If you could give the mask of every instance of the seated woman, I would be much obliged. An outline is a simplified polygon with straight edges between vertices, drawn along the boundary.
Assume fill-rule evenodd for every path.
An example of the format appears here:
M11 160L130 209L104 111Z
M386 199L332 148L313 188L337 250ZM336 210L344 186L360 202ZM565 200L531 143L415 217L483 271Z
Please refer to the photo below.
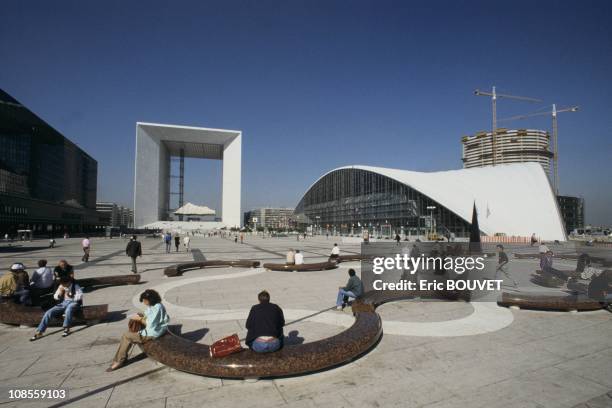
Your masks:
M60 303L46 311L33 337L30 338L30 341L34 341L42 337L50 322L54 317L58 316L65 315L63 326L64 331L61 337L65 337L70 334L70 330L73 314L81 308L83 292L79 285L74 282L70 277L62 277L59 282L59 285L53 297L56 301L60 301Z
M144 314L137 314L130 317L131 320L135 320L141 322L144 328L137 332L133 332L129 331L123 334L119 347L111 365L106 371L113 371L123 366L127 360L128 355L131 348L134 344L142 344L165 334L169 320L169 316L161 302L161 297L157 291L150 289L146 289L140 296L140 300L146 307Z
M246 340L246 344L254 351L260 353L274 352L281 348L283 344L283 328L285 324L284 315L282 309L277 305L270 302L270 296L268 292L264 290L258 294L259 304L252 306L246 322L247 333Z

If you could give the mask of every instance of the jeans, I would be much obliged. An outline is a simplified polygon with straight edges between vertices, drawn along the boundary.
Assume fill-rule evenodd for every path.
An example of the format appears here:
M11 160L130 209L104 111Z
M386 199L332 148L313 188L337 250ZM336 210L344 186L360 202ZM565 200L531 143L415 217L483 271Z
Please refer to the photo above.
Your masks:
M84 254L82 258L82 261L87 262L89 261L90 252L90 248L88 247L83 247L83 250Z
M336 302L336 306L342 306L343 302L343 298L346 296L352 298L356 298L357 296L351 291L347 291L343 289L340 289L338 292L337 300Z
M27 289L22 289L15 291L13 294L13 299L20 304L29 305L31 304L30 291Z
M171 249L171 244L169 241L165 243L166 245L166 253L169 253Z
M135 273L137 273L137 266L136 257L131 257L132 264L132 268L131 271Z
M271 341L264 342L256 340L252 341L251 348L252 350L258 353L267 353L277 351L280 347L280 339L275 339Z
M74 301L70 300L65 300L59 304L46 311L37 329L37 332L42 333L46 330L51 320L55 317L64 313L65 315L63 326L65 328L69 328L71 324L73 315L76 311L80 309L80 304Z

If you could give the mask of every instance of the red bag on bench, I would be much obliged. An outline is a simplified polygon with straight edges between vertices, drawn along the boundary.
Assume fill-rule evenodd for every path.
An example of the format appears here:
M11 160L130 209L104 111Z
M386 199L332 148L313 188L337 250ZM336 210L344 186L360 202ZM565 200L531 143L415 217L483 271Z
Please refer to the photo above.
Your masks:
M219 358L227 356L238 352L242 350L239 338L237 334L233 334L233 335L223 338L213 343L209 348L210 352L210 356L213 358Z

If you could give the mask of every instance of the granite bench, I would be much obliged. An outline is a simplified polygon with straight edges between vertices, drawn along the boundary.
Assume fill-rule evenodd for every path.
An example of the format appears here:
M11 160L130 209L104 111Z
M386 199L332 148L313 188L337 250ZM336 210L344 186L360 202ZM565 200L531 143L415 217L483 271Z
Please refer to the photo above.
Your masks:
M13 325L37 326L40 322L45 312L41 307L33 306L27 306L10 302L2 302L0 305L0 322ZM100 305L87 305L82 307L78 312L74 314L74 323L83 323L89 325L96 324L106 319L108 315L108 304L102 304ZM52 325L56 325L61 324L61 319L58 317L52 321Z
M211 260L209 261L200 261L178 264L167 267L164 270L164 275L169 277L180 276L186 271L205 268L216 267L237 267L254 268L259 267L260 263L259 261L245 260Z
M368 311L355 311L355 321L351 327L336 335L309 343L286 346L274 353L260 354L247 349L222 358L211 358L208 345L197 343L182 337L170 330L160 338L145 343L141 346L147 356L167 366L177 370L210 377L239 379L260 378L271 378L292 376L315 372L332 368L349 362L368 352L378 341L382 335L382 325L380 316L372 309Z
M266 270L279 271L304 271L302 272L311 271L317 271L328 270L337 268L337 263L333 262L325 261L327 262L313 263L306 263L297 265L293 264L282 264L266 263L262 265Z
M345 262L360 261L367 260L371 258L370 256L367 256L359 254L348 254L346 255L340 255L336 260L337 263Z
M121 275L105 276L95 277L89 278L77 279L77 283L84 288L98 286L109 286L130 285L139 283L142 277L138 274L130 274L128 275Z
M601 309L605 307L605 305L584 295L575 294L559 295L554 295L531 293L513 293L503 292L501 298L498 302L499 305L509 307L514 306L526 309L560 311L589 311Z

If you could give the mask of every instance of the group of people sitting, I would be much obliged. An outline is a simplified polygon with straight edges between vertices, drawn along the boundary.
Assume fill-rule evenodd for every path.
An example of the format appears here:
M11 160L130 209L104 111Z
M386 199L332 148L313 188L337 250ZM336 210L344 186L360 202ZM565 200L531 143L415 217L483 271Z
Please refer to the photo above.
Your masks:
M74 280L74 268L65 260L60 260L56 267L53 269L47 265L47 260L43 259L38 261L38 267L30 277L23 263L18 262L13 264L8 272L5 273L0 279L0 295L4 301L10 301L21 304L28 305L40 305L42 298L54 292L58 288L61 277L67 277Z
M304 257L300 250L295 250L292 248L290 248L286 255L286 265L300 265L304 263ZM334 243L328 261L331 262L336 262L340 255L340 249L337 243Z

